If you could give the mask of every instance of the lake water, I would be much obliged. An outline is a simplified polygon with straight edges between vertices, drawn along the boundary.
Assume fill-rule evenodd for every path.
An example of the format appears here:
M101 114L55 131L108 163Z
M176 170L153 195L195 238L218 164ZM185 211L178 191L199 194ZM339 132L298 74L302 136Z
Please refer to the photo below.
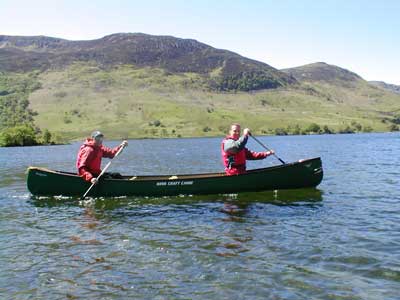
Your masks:
M26 168L31 165L74 172L75 157L80 144L42 147L0 148L0 299L272 299L400 299L400 134L378 134L264 137L258 139L275 150L282 159L288 161L321 156L324 169L324 179L316 190L300 190L296 192L266 192L249 194L159 198L141 198L99 199L80 202L76 199L33 198L26 189L25 176ZM193 173L221 171L220 138L198 139L131 140L127 149L113 162L109 171L130 175ZM249 164L249 168L263 167L280 163L274 157ZM259 144L249 140L249 149L261 151ZM107 146L116 146L116 141L104 141Z

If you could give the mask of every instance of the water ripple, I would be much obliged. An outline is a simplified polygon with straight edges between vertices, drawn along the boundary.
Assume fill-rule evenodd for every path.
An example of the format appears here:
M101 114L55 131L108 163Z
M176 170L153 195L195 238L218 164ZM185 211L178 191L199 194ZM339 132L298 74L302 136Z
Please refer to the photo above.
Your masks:
M79 144L51 147L0 149L10 159L0 165L0 170L8 175L0 178L0 299L275 299L397 299L400 276L400 219L399 160L400 134L368 134L361 135L262 137L263 141L287 156L287 160L296 160L301 156L322 156L325 178L317 190L255 193L232 195L165 197L152 198L130 197L95 199L80 202L75 198L32 197L27 193L25 183L25 168L33 164L71 171ZM183 173L219 171L219 139L192 139L131 141L128 149L113 166L114 170L125 173L126 166L135 165L135 174L152 174L157 164L161 173ZM171 153L179 153L176 160L166 158L166 144ZM198 153L194 170L190 153Z

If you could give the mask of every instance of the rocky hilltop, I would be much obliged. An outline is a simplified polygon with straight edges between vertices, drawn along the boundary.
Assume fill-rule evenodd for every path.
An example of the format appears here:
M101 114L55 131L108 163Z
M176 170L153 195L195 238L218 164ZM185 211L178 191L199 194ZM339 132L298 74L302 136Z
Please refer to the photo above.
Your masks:
M28 37L8 36L0 35L0 71L18 72L38 69L43 70L58 68L64 68L76 62L93 62L104 69L120 65L132 65L138 67L151 67L159 68L172 73L199 73L208 80L210 88L217 90L253 90L275 88L295 84L296 80L291 76L274 68L267 64L246 58L230 51L217 49L192 39L183 39L170 36L156 36L139 33L119 33L106 36L100 39L84 41L71 41L63 39L40 36Z
M309 64L306 65L292 68L284 69L282 71L294 77L299 81L310 81L308 82L317 81L333 82L342 81L356 81L363 80L360 76L346 69L336 66L328 64L324 62L319 62L315 63Z

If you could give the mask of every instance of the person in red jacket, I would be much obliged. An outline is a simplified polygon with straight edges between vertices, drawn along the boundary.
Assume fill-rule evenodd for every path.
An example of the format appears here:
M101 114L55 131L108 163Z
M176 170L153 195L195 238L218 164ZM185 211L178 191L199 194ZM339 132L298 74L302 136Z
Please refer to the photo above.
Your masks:
M97 183L97 177L101 172L101 161L102 157L113 158L120 148L127 145L127 141L123 141L120 145L112 149L107 147L103 146L103 141L104 135L99 131L94 131L91 136L91 138L88 138L80 148L77 156L76 167L77 167L79 176L83 178L86 181L93 183Z
M224 138L221 144L221 152L223 163L225 167L225 171L227 175L235 175L242 174L246 172L246 160L258 160L263 159L270 155L274 154L274 150L263 152L255 152L251 151L245 147L250 134L250 129L246 128L243 130L243 134L244 135L240 136L241 129L240 124L232 124L229 133L229 135Z

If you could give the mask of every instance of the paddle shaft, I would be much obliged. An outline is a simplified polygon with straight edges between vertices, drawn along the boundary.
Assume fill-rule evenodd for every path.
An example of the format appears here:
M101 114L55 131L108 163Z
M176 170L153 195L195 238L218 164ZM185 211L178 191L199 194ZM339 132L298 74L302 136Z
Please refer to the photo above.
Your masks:
M264 148L268 151L272 151L257 139L257 138L252 135L249 135ZM274 153L273 155L283 164L287 164L285 162Z
M103 174L104 174L111 164L112 160L111 161L107 163L107 164L96 179L98 181ZM81 200L83 200L93 187L97 182L94 183L92 183L92 184L89 188L81 198ZM117 157L123 149L126 146L124 145L119 149L113 158Z

